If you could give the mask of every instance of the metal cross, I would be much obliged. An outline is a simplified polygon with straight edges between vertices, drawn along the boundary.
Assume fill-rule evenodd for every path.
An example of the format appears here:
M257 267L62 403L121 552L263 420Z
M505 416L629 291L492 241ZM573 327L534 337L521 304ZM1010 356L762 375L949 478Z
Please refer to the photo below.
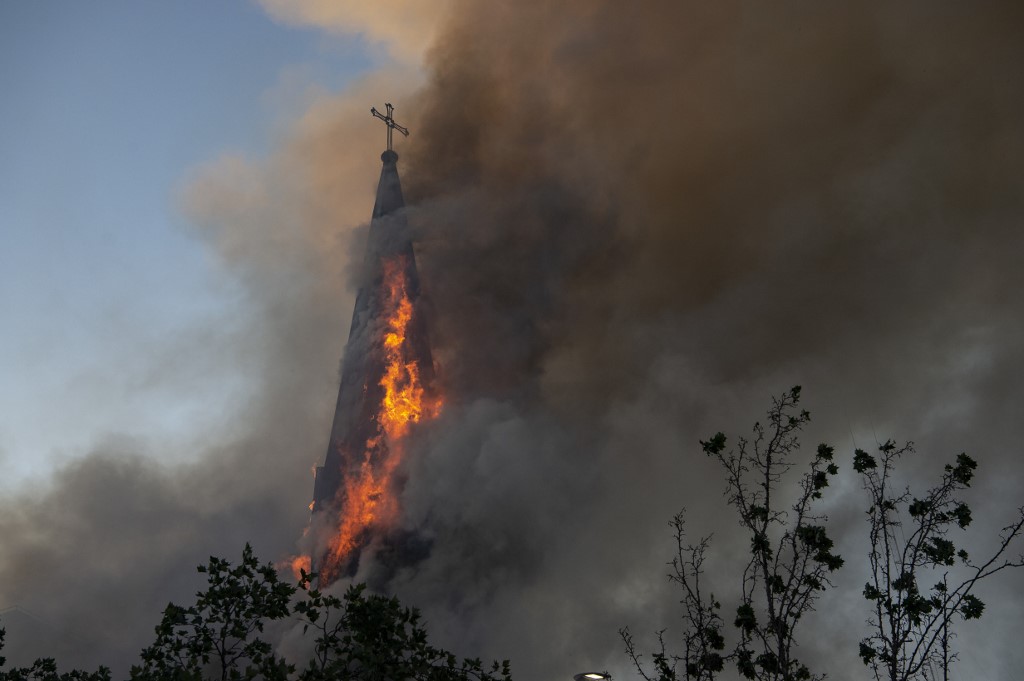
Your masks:
M382 114L374 108L371 108L372 115L384 121L387 126L387 150L392 152L392 142L393 130L397 130L405 136L409 135L408 129L397 124L393 117L394 108L391 103L386 103L387 116Z

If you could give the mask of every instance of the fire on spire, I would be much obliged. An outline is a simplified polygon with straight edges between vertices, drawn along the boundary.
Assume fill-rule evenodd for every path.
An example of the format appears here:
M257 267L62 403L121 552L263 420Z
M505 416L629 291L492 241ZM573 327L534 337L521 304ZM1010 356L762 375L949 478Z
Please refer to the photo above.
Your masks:
M394 122L392 105L388 102L386 116L371 108L373 115L387 123L389 148L382 155L383 165L367 243L366 278L358 293L343 361L336 411L324 464L316 469L310 529L311 553L292 564L300 567L312 566L323 586L356 571L362 550L378 539L401 555L403 541L398 530L399 498L401 490L400 467L415 425L436 417L442 401L434 385L434 367L419 299L419 278L397 170L397 154L391 149L393 129L408 136L408 130Z

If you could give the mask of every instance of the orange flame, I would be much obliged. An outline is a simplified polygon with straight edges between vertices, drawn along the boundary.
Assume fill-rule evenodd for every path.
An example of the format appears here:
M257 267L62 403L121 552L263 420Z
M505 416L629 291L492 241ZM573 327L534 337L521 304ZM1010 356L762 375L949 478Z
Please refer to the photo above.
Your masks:
M307 555L298 555L291 558L288 563L296 581L300 581L303 569L307 574L312 571L311 564L311 557Z
M381 341L384 369L379 385L384 390L375 416L380 432L366 441L358 473L347 472L341 493L343 497L336 531L329 541L324 564L319 570L322 579L332 580L343 568L353 554L362 544L367 532L373 527L392 524L397 517L398 507L393 478L404 453L404 442L412 424L436 417L443 403L439 398L429 397L422 383L419 369L407 337L413 309L406 286L405 273L407 265L405 257L400 256L384 262L384 279L382 287L387 318Z

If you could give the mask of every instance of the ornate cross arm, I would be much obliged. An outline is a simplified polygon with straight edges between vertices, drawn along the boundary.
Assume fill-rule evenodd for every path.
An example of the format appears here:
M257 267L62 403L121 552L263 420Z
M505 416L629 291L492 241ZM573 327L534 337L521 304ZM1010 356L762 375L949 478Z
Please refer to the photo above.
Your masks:
M392 144L393 130L397 130L405 136L409 135L408 129L396 123L393 117L394 108L391 103L385 103L387 114L382 114L375 108L371 108L371 112L373 116L385 122L387 129L387 150L392 152Z

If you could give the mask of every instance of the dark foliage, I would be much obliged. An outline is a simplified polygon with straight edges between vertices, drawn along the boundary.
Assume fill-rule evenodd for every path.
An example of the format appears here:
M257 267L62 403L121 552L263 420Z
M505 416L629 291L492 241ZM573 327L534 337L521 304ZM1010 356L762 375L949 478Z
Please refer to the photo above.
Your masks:
M364 585L352 585L341 599L311 587L316 575L303 572L298 587L282 582L271 564L260 565L247 544L237 567L217 557L197 569L207 575L207 589L197 593L195 604L186 608L169 603L156 630L157 641L142 651L142 664L132 669L132 681L198 681L209 678L224 681L323 681L341 679L348 681L381 681L399 679L422 681L512 681L508 661L485 667L479 659L459 659L453 654L430 645L418 610L402 606L396 598L369 593ZM301 669L274 654L272 645L262 637L266 623L287 618L299 619L303 633L315 632L314 655Z
M51 658L36 659L32 666L15 668L0 672L0 681L110 681L111 674L109 669L102 666L92 673L81 670L72 670L68 672L59 673L55 660ZM0 627L0 651L3 650L6 634L6 630ZM6 658L0 654L0 667L6 663Z
M653 675L645 669L628 628L619 630L627 651L641 675L648 681L665 681L677 679L677 666L682 663L683 679L712 680L723 668L732 655L725 653L724 624L719 613L721 605L712 594L705 595L702 590L703 565L711 537L704 537L696 545L685 543L685 512L679 512L671 523L675 533L677 554L670 563L672 570L667 576L682 589L684 611L683 656L677 656L668 652L662 631L658 633L659 650L652 655L654 670Z
M365 585L352 585L341 598L310 588L317 575L303 572L298 587L282 581L271 563L261 564L247 544L237 566L215 556L197 570L207 576L207 587L197 593L194 605L183 607L170 602L155 630L157 639L141 652L141 664L131 668L131 681L335 681L512 681L508 660L485 665L480 659L460 659L448 651L430 645L418 610L402 606L397 598L369 593ZM315 631L314 655L301 670L275 654L273 644L263 636L268 623L289 619L305 633ZM0 681L111 681L111 670L58 672L54 659L38 659L32 666L0 672ZM0 628L0 652L6 632Z
M156 630L157 640L141 652L142 665L132 668L132 681L215 678L225 681L260 679L274 680L286 679L293 668L275 656L270 643L260 637L267 622L290 616L290 602L297 588L280 580L272 564L261 565L246 543L240 565L234 566L224 559L211 557L207 565L198 567L198 572L207 574L207 590L197 593L195 604L186 608L169 603Z
M910 442L899 448L890 440L880 446L877 458L859 449L854 454L853 467L860 475L871 502L867 513L870 526L870 580L865 584L863 595L870 602L869 635L860 643L859 652L864 664L871 668L877 680L902 681L947 679L956 655L951 646L953 622L980 618L985 604L970 592L979 581L1007 568L1024 566L1024 555L1008 560L1003 556L1024 529L1024 508L1018 510L1018 517L1001 531L997 548L986 560L975 560L951 538L951 532L966 530L973 520L970 507L957 497L972 481L978 463L962 452L953 463L945 465L939 484L927 490L920 499L907 488L899 492L892 491L895 462L914 451Z
M704 538L695 545L684 544L682 513L674 518L678 551L670 578L683 589L684 622L683 655L668 654L662 632L659 636L660 651L653 655L654 671L645 670L628 630L621 630L628 654L646 681L668 681L680 678L680 662L682 678L711 681L731 660L743 677L763 681L791 681L820 679L795 657L797 627L802 617L812 609L819 594L832 585L828 576L844 564L841 557L832 552L833 542L826 532L826 518L812 509L838 471L831 446L820 444L799 484L799 493L787 508L778 491L799 449L798 433L810 419L808 411L798 409L801 388L795 387L772 401L767 424L755 423L753 440L739 439L736 449L727 451L727 437L721 432L700 443L705 454L718 460L726 474L726 495L750 541L750 559L740 575L740 594L734 622L740 640L726 654L719 600L701 593L700 577L710 538Z
M295 605L295 612L305 620L304 631L312 629L316 632L315 655L298 677L302 681L326 681L330 679L345 679L353 681L383 681L393 679L414 679L420 681L511 681L509 662L493 662L486 671L480 659L458 659L454 654L430 645L418 611L401 605L397 598L368 593L364 584L351 586L341 599L310 587L312 576L304 573L300 585L306 593L306 598Z

